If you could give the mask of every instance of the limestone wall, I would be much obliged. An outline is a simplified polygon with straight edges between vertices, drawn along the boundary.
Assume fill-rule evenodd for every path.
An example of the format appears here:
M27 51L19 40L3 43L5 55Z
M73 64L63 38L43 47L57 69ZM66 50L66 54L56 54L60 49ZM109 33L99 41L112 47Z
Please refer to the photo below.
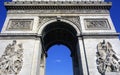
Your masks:
M40 52L41 49L39 48L41 48L39 44L41 42L36 40L30 39L26 39L28 40L22 39L0 39L0 74L3 75L12 75L10 74L15 75L13 74L22 75L36 75L37 68L35 67L39 66L38 63L39 65L38 52L40 55L41 50Z
M115 62L114 66L117 65L118 65L117 68L118 66L119 68L119 64L117 64L119 61L118 62L119 59L120 60L120 54L119 49L120 51L120 45L119 47L120 43L120 42L118 38L112 37L105 37L107 38L103 37L84 37L84 40L83 41L85 46L85 50L87 62L88 63L87 66L88 66L90 75L101 75L99 71L98 72L98 68L101 68L103 72L104 71L110 73L108 72L113 72L115 71L111 70L111 67L110 67L108 65L107 64L110 64L110 66L112 65L112 66L113 68L113 65L112 63L111 65L111 63L115 61L116 63ZM111 46L111 50L109 49L110 47L105 47L108 49L103 49L99 50L98 48L98 44L103 43L103 39L105 41L104 46L109 46L107 44L108 42ZM104 59L104 55L105 56L105 60L104 60L101 61L100 59L101 63L100 62L99 64L97 59L100 57L97 55L98 51L102 51L101 50L103 51L102 55ZM114 57L114 56L108 59L107 59L106 55L108 54L105 52L103 52L108 50L110 50L108 53L109 55L109 52L115 54L113 55L117 56L118 59L118 60L115 60L117 59L115 58ZM102 64L104 64L104 66L105 67L104 69ZM103 61L105 62L103 63L101 62ZM112 59L112 61L109 60ZM109 61L107 62L104 61ZM107 65L106 67L105 65L106 65ZM108 67L110 68L108 69Z
M8 13L3 29L2 28L2 33L36 33L37 32L37 28L39 23L39 17L37 16L32 16L31 14L26 16L21 14L17 15L18 14L13 14L9 15Z

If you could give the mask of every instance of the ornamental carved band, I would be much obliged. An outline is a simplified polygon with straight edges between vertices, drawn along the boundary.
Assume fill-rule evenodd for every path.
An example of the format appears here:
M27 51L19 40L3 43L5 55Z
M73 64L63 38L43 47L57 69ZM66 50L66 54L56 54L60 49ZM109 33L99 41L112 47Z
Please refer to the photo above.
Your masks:
M110 27L107 19L85 19L86 30L87 29L91 29L102 30L106 29L104 30L109 29L110 29Z
M101 41L97 46L97 54L96 52L97 56L97 61L96 59L97 67L98 71L102 74L100 75L103 75L108 72L120 72L120 60L112 48L112 46L108 41L107 43L104 39L102 43Z
M32 30L33 19L11 19L10 18L9 23L7 27L7 30Z
M79 17L80 16L59 16L61 17L53 16L52 17L46 16L40 16L39 19L39 24L38 29L39 27L40 26L44 24L49 21L56 19L62 20L61 19L69 21L73 23L79 27L80 27L79 24L80 26Z
M23 63L23 51L22 44L16 44L18 43L14 40L12 44L8 44L6 48L5 47L5 51L3 55L1 56L0 61L0 75L12 75L10 74L14 75L17 75L21 70Z

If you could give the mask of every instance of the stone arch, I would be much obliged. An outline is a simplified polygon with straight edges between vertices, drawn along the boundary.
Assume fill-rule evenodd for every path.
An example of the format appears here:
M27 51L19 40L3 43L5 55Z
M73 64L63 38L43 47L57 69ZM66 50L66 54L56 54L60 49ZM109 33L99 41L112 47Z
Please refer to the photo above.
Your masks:
M83 71L82 70L82 65L80 61L78 60L82 58L78 57L79 56L80 56L78 53L78 49L79 51L77 44L78 46L78 36L76 35L80 34L80 32L78 28L70 22L65 20L53 20L48 22L47 21L46 25L44 25L40 30L42 31L39 31L39 34L41 34L42 45L46 56L47 54L47 52L50 47L56 44L63 44L67 46L70 50L71 51L71 55L73 63L73 69L74 75L82 75ZM43 59L42 61L44 61Z
M59 43L61 43L69 47L71 51L72 50L74 49L72 45L74 45L71 43L73 43L73 41L75 46L77 43L77 33L76 29L72 27L72 26L65 22L61 21L56 21L51 23L50 23L43 29L42 33L42 37L44 45L46 50L53 45ZM48 39L46 42L46 38L47 39L50 38L48 42ZM64 40L61 39L65 38L64 39Z
M60 19L61 22L63 22L67 23L74 28L77 32L77 36L79 36L81 33L80 29L78 29L80 28L76 26L78 25L76 25L70 21L64 19ZM49 24L57 21L57 19L52 19L54 20L51 20L47 22L41 26L39 27L38 32L39 35L42 35L42 32L47 25Z

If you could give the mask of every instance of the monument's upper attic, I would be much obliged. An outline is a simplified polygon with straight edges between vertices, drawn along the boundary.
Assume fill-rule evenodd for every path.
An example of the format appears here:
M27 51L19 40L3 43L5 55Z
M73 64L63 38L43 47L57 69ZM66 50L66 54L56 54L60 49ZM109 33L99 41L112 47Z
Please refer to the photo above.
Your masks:
M103 0L12 0L15 1L105 1Z
M82 9L86 10L84 9L89 10L94 10L92 9L97 10L109 10L111 6L111 2L106 2L103 0L12 0L12 2L5 2L5 7L6 5L7 10L32 10L30 9L39 10L47 10L45 9L49 10L47 9L52 10L61 10L59 11L64 10L82 10Z

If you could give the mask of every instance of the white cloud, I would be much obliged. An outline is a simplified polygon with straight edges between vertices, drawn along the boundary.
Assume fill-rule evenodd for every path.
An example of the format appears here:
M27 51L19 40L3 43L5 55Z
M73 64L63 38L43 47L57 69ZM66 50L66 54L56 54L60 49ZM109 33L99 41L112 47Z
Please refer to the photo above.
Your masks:
M62 60L59 59L55 60L55 62L60 63L61 61Z

